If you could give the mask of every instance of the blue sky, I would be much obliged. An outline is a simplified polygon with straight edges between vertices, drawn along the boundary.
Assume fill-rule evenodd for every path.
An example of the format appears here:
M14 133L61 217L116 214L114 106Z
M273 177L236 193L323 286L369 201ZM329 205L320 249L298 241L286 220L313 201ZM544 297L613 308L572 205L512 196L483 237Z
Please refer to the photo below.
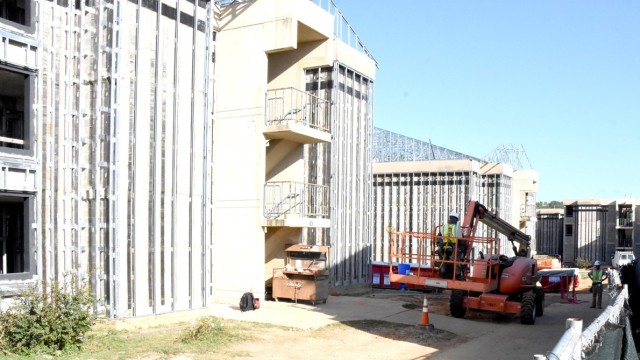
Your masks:
M375 83L375 126L482 158L501 145L522 145L532 166L539 174L538 202L574 198L603 198L640 197L640 1L545 0L531 1L498 1L412 0L397 2L370 0L333 0L380 64Z

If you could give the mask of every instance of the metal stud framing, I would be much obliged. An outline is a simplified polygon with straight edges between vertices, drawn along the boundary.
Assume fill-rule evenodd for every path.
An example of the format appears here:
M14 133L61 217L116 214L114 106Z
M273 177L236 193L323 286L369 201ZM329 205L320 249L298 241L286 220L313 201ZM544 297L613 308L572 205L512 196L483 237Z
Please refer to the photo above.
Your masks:
M373 103L373 82L369 79L340 63L335 63L333 72L334 84L332 95L334 102L332 121L332 131L334 138L331 144L331 237L333 286L337 288L369 283L370 238L372 232L370 224L371 203L371 161L373 121L372 117Z
M446 223L449 213L454 210L464 214L469 200L476 199L490 208L499 216L506 219L511 218L511 178L504 174L484 174L474 171L448 171L387 173L374 173L373 178L373 227L372 261L389 261L388 254L391 239L385 230L389 227L402 231L430 232L437 226ZM475 233L479 236L493 236L501 238L501 246L507 254L511 246L505 237L481 224Z
M41 198L38 202L42 233L42 275L47 279L60 279L68 274L76 274L79 282L88 280L96 296L96 311L114 319L205 307L211 292L211 200L211 111L213 104L213 67L209 60L213 51L213 10L210 2L179 0L102 0L74 2L62 5L47 1L42 5L42 81L43 127L41 157Z

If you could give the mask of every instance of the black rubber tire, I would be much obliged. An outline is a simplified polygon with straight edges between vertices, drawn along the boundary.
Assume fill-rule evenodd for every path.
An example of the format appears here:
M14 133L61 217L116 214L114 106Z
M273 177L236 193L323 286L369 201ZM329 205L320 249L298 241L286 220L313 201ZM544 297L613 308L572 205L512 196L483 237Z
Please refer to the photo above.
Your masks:
M465 292L460 290L453 290L450 297L450 313L453 317L458 318L463 318L466 312L466 308L464 306L464 302Z
M544 289L540 287L536 287L535 289L536 301L536 315L541 318L544 314L544 302L545 296Z
M532 325L535 323L536 315L536 295L534 291L530 291L523 294L521 304L521 324Z

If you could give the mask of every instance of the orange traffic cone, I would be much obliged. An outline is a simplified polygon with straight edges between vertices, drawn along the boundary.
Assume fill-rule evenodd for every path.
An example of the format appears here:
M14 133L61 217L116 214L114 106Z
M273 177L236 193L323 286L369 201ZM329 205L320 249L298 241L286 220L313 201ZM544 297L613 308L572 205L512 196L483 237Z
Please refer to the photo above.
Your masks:
M423 301L423 305L421 321L418 325L427 327L432 330L433 326L433 325L429 323L428 301L426 295L424 295Z

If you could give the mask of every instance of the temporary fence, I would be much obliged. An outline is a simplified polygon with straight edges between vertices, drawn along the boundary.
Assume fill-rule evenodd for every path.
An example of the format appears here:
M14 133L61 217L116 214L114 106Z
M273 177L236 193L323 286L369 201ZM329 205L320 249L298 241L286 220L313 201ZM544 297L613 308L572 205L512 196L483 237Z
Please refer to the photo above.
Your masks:
M628 308L629 292L627 284L621 285L619 274L616 270L611 270L608 291L614 301L583 331L583 323L581 319L569 318L566 323L566 330L554 348L546 355L533 355L535 360L567 360L596 358L623 359L638 359L629 330Z

